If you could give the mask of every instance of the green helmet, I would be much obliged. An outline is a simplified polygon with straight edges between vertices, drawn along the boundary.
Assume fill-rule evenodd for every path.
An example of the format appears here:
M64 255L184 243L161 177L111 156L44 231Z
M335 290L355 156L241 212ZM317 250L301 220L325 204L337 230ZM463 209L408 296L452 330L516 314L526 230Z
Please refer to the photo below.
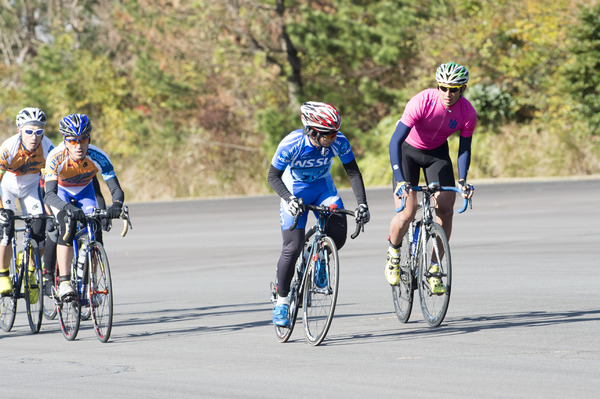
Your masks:
M451 86L459 86L463 85L467 83L469 79L469 73L466 67L456 63L451 62L449 63L441 64L438 68L436 72L436 81L440 84Z

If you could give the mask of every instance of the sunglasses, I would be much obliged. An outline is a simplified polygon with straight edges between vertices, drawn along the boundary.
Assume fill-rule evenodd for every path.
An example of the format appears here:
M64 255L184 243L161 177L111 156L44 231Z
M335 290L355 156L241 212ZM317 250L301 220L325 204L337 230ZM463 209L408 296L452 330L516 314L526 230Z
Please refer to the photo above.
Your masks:
M450 91L450 93L455 93L459 91L462 86L458 86L448 87L440 85L438 85L438 88L444 92Z
M65 139L66 142L72 145L83 144L87 144L89 141L89 137L85 138L79 139Z
M44 129L40 129L34 130L26 129L28 130L22 130L25 134L30 135L34 134L38 136L39 136L43 135L44 131Z
M326 135L324 134L320 134L319 137L324 138L327 140L329 140L333 139L337 136L338 132L336 131L334 132Z

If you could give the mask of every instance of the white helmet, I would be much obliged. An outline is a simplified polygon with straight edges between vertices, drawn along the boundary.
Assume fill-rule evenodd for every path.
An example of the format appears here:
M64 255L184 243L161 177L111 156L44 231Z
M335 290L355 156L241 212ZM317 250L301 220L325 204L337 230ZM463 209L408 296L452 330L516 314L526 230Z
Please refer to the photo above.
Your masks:
M301 105L301 119L303 124L306 128L310 128L321 133L325 133L339 130L341 123L341 117L336 108L331 105L326 103L309 101Z
M46 115L41 109L32 107L28 107L21 110L17 115L16 120L16 124L18 128L20 128L26 125L31 124L39 126L44 127L47 121Z
M451 86L459 86L463 85L467 83L469 79L469 73L466 67L456 63L450 62L451 63L446 63L439 66L436 72L436 81L441 84Z

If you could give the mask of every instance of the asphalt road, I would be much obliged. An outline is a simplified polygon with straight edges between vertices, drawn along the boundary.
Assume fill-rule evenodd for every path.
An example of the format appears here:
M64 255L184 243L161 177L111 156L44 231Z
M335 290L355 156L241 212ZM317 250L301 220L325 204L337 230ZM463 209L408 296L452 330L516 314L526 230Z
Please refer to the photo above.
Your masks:
M341 271L338 305L330 332L321 346L314 348L305 342L300 322L288 344L277 343L270 320L269 283L274 277L280 246L277 197L273 196L130 205L134 229L123 239L116 231L106 234L105 242L113 274L115 313L112 337L106 345L97 341L90 321L84 322L75 342L64 340L57 321L45 321L39 335L30 335L22 299L12 332L0 332L1 395L8 398L58 398L89 395L111 398L264 398L268 397L365 398L409 397L414 398L532 398L597 397L600 386L600 272L600 180L569 181L478 184L471 210L456 216L451 244L454 268L452 296L447 317L440 328L428 328L416 307L408 324L400 324L394 314L390 288L383 275L389 222L394 209L388 189L368 189L372 220L357 240L349 240L340 255ZM343 199L354 208L355 203L351 192L343 191Z

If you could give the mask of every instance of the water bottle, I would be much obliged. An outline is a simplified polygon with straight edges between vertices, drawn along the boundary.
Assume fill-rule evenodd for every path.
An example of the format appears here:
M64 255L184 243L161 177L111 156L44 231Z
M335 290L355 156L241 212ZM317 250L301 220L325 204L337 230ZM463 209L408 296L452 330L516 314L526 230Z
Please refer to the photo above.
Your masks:
M413 255L416 255L418 238L419 238L419 232L420 230L418 224L415 228L413 236L412 246L413 250L414 250Z
M24 254L23 250L19 250L17 256L16 264L17 268L21 268L19 267L23 264Z
M79 279L82 279L83 277L84 264L85 264L87 248L86 248L85 244L82 244L79 249L77 263L77 275Z

